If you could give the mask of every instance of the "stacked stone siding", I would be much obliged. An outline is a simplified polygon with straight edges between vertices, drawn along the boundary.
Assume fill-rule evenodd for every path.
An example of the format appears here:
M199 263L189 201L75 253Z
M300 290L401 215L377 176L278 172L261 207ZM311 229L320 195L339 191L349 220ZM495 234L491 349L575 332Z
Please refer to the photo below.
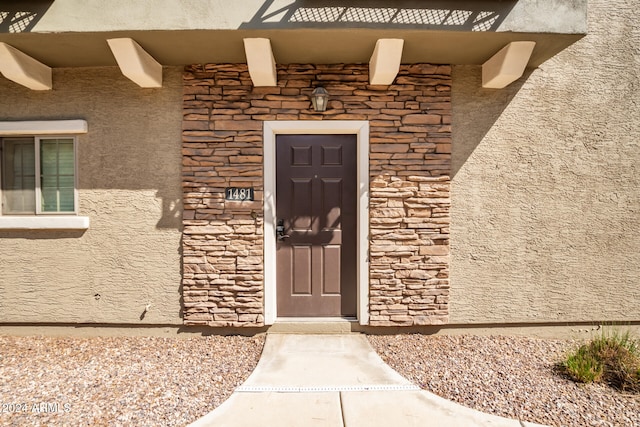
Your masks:
M402 66L393 86L369 86L367 65L292 65L278 66L278 87L253 87L245 64L207 64L186 67L184 79L183 160L184 224L183 239L183 288L184 322L188 325L231 326L255 327L264 325L263 226L263 120L367 120L370 124L370 324L374 326L403 326L447 323L449 283L448 282L451 132L451 66L422 64ZM229 186L255 188L255 202L233 202L224 200L224 188ZM309 98L314 86L324 86L330 94L329 108L323 114L313 111Z

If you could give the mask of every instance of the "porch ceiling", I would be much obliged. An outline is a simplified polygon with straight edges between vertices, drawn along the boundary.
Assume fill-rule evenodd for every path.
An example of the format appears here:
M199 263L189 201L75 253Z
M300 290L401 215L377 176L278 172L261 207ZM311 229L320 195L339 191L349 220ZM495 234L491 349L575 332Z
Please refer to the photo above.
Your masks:
M134 39L162 65L181 65L197 63L240 63L246 61L243 42L243 38L265 37L270 39L276 62L280 64L295 63L367 63L379 38L400 38L405 40L401 63L432 63L481 65L504 46L513 41L535 41L536 46L527 67L536 67L581 38L581 34L524 33L504 32L461 32L420 30L368 29L350 29L231 30L161 30L67 33L0 33L0 41L7 43L51 67L74 67L115 66L116 62L107 44L107 39L126 37Z

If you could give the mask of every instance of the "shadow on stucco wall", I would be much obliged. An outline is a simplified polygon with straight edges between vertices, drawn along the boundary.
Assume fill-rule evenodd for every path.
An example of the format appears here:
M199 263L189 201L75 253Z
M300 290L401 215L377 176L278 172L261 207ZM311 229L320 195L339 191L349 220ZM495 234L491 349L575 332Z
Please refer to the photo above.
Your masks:
M29 32L44 15L53 3L53 0L40 0L25 2L26 1L3 1L0 7L0 33L12 33Z
M451 178L455 177L469 157L482 141L524 84L534 70L527 69L522 77L515 82L503 89L482 89L482 71L480 66L453 66L452 71L452 141ZM469 88L475 88L472 92Z
M0 231L0 321L22 322L142 324L181 324L180 304L181 256L180 252L182 191L181 178L182 67L163 67L163 89L142 89L123 76L118 67L53 68L54 89L50 91L33 91L0 77L0 119L10 121L69 120L87 120L88 132L77 136L78 215L90 217L90 227L83 233L53 230L30 230Z
M79 214L93 216L92 229L107 214L121 226L134 220L134 215L144 215L146 223L154 218L156 228L180 230L182 195L180 180L181 160L180 148L182 112L181 108L182 84L180 67L165 67L163 74L163 89L142 89L124 77L116 66L96 68L58 68L53 70L54 89L50 91L33 91L4 79L0 79L0 92L5 100L0 107L0 117L4 120L57 120L82 119L87 121L89 133L78 136L78 170Z
M86 230L10 230L0 231L0 239L18 239L41 240L76 239L83 236Z
M181 229L182 225L182 200L181 196L177 197L174 192L166 191L161 189L156 192L156 198L161 200L162 206L162 215L155 227L160 228Z
M321 28L337 28L349 25L371 28L414 28L450 31L496 31L517 2L516 0L486 0L481 2L465 0L383 0L365 2L359 1L295 0L282 7L278 4L274 5L274 0L265 0L251 20L239 28L251 29L308 27L313 24Z

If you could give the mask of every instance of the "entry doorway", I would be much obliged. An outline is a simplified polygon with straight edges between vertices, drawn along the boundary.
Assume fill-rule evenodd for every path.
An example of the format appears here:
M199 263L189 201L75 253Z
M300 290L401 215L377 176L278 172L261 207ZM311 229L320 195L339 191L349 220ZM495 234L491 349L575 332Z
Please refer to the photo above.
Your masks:
M276 189L277 177L276 139L282 136L334 136L355 137L356 165L351 167L355 172L355 196L356 222L355 231L348 237L355 245L355 265L355 312L357 320L361 325L367 325L369 321L369 263L368 259L369 237L369 125L367 121L324 120L264 121L264 288L264 313L266 325L272 325L280 319L323 317L328 321L352 316L353 308L353 297L340 298L340 310L331 312L340 314L313 314L312 310L296 314L279 305L280 295L283 291L278 284L277 253L281 240L277 238L278 218L276 208L281 196ZM309 251L308 259L313 261L309 242L306 249L302 248L299 252ZM300 287L293 293L309 294L313 295L313 290L300 292ZM335 294L335 286L324 294ZM288 234L283 220L283 235ZM341 225L339 229L342 234L347 227ZM341 244L340 249L341 266L343 249ZM343 305L352 308L348 310L343 310ZM328 255L335 257L337 250ZM326 153L329 157L336 153ZM333 274L333 270L325 273ZM344 240L344 234L339 237ZM288 288L291 294L291 284Z
M356 271L357 209L357 135L336 135L300 134L296 135L277 135L276 140L276 231L277 309L279 317L356 317L357 277Z

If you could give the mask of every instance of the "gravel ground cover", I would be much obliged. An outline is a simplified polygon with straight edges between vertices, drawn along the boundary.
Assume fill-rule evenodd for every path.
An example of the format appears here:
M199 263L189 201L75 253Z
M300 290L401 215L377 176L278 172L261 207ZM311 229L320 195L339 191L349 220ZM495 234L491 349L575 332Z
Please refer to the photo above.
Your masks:
M484 412L506 417L555 426L640 426L640 396L620 393L602 385L579 385L554 373L554 366L577 342L501 336L487 337L466 335L460 336L429 336L412 334L408 335L368 336L369 341L384 361L401 374L424 389L461 404Z
M0 426L183 426L206 414L229 397L235 388L243 382L255 368L264 344L264 337L218 336L183 338L136 337L57 338L48 337L0 337Z
M264 337L212 336L181 339L148 337L55 338L49 337L0 337L0 426L183 426L206 414L226 400L255 368L264 344ZM368 337L373 347L389 365L424 389L469 407L502 416L556 426L640 426L640 395L623 395L602 385L578 385L554 373L553 366L576 342L508 337L393 335Z

